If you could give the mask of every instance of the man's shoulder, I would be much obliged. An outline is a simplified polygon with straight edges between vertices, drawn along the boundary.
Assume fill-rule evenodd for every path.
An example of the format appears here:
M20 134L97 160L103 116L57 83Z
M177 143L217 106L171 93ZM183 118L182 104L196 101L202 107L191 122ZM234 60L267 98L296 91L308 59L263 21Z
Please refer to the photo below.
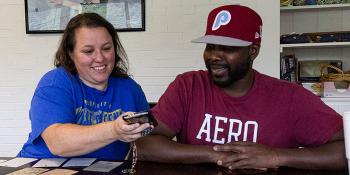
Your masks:
M190 80L207 80L209 79L208 72L209 71L200 70L196 70L198 71L191 71L180 74L177 77L177 79Z
M301 86L295 83L290 82L285 80L278 79L274 77L264 74L258 72L256 73L259 78L260 85L262 85L269 88L270 89L274 89L278 91L288 91L290 92L301 91L303 92L308 91ZM275 92L277 91L273 91L271 92Z

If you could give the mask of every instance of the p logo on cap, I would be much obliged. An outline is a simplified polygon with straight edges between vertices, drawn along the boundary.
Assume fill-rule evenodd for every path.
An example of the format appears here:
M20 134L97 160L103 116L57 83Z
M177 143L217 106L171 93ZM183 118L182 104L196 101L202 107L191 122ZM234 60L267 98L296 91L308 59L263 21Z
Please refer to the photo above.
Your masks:
M220 12L216 15L214 22L212 26L212 29L213 31L218 29L219 28L221 27L219 26L226 25L230 22L231 18L231 13L226 10L224 10Z

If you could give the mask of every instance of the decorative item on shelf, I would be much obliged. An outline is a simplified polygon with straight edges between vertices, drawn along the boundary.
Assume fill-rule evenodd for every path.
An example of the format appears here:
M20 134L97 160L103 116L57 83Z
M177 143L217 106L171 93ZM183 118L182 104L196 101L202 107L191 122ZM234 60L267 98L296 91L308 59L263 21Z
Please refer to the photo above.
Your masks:
M318 32L316 33L309 33L305 34L308 35L311 39L312 41L316 43L333 42L342 42L342 33L344 32Z
M321 75L322 87L323 96L326 97L350 97L350 86L349 88L350 80L350 71L346 72L345 72L337 67L332 65L323 65L320 71ZM337 72L335 73L324 73L325 69L332 69Z
M341 37L341 41L344 42L350 42L350 32L345 32L343 33L342 33Z
M280 43L283 44L287 44L304 43L308 43L312 42L311 38L308 35L304 34L300 34L292 33L290 34L286 34L281 36L280 39Z
M318 0L306 0L306 4L309 5L316 5L318 3L316 1Z
M281 57L280 68L280 76L282 80L286 80L295 83L297 83L297 58L294 56L296 55L286 55Z
M330 42L341 42L341 36L338 34L319 34L321 35L317 35L316 34L315 39L314 41L317 43Z
M293 32L294 33L289 34L281 35L280 39L280 43L283 44L287 44L306 43L315 43L334 42L350 42L350 32L348 31L338 31L334 32L323 32L307 33L297 34Z
M342 0L317 0L317 4L319 5L332 4L338 4L342 3Z
M320 70L321 76L321 81L343 81L350 82L350 71L345 72L340 68L333 65L331 65L327 64L329 65L323 65ZM328 70L326 74L325 72L326 68ZM329 70L333 70L334 71L329 71Z
M316 95L319 96L323 95L322 94L321 88L322 84L323 83L318 82L305 82L301 83L304 88L310 91Z
M301 82L320 82L321 73L320 72L321 68L325 65L329 65L329 64L339 68L340 69L342 69L342 61L338 60L304 60L298 62L298 81ZM336 71L332 69L326 69L327 71L327 73L335 73Z
M292 3L294 6L298 6L311 5L316 5L317 3L316 1L318 0L293 0ZM282 5L282 0L281 1L281 7ZM283 6L285 6L284 4Z
M293 0L280 0L280 5L281 7L286 6L292 6L293 2Z
M302 6L306 5L306 0L293 0L293 5L296 6Z

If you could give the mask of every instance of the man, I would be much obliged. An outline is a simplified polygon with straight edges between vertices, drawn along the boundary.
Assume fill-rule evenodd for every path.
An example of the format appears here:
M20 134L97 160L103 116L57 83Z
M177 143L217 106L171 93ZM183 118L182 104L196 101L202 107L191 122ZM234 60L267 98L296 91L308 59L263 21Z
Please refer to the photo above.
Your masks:
M253 61L258 56L261 40L262 21L259 15L248 7L237 5L230 5L217 8L210 12L208 19L206 35L192 42L207 43L203 56L208 71L196 71L188 72L178 76L170 85L157 104L151 111L159 122L152 136L146 137L137 141L139 160L162 162L193 163L213 163L230 169L263 168L277 168L283 166L306 169L340 169L346 167L346 163L341 116L322 102L317 96L297 85L261 74L252 68ZM170 139L177 136L177 142Z

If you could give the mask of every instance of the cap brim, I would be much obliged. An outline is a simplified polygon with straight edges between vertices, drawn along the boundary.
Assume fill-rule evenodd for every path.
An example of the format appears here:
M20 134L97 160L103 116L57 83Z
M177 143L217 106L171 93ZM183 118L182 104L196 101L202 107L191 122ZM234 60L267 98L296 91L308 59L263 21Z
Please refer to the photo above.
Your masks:
M229 46L248 46L252 44L252 42L245 41L238 39L227 37L211 35L207 35L193 40L190 42L197 43L204 43L213 44Z

